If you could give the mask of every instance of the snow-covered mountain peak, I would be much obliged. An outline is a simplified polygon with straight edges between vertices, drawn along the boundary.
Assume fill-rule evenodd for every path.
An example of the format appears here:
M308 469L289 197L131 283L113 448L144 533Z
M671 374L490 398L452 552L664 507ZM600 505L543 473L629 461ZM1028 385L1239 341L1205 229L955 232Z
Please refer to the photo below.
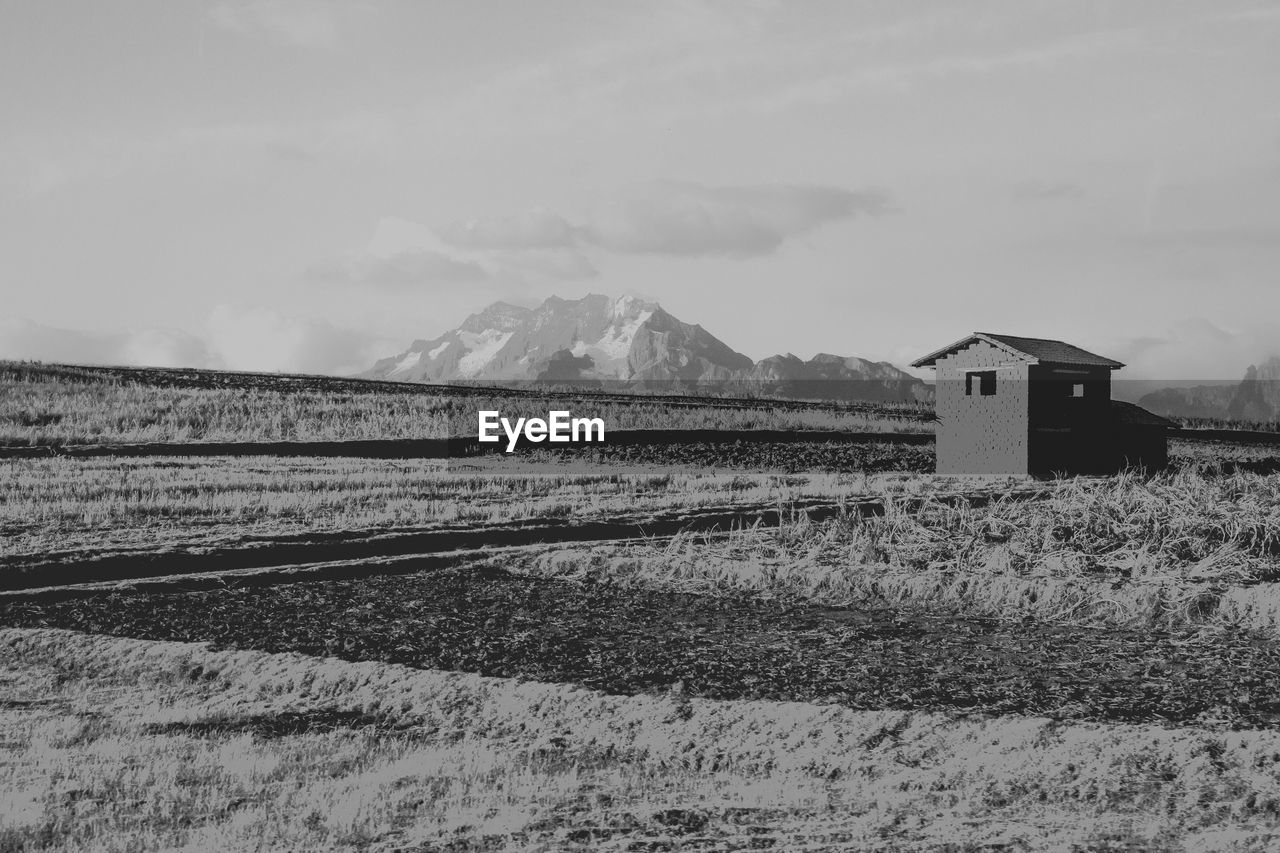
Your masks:
M591 293L576 300L551 296L533 310L499 301L466 319L459 327L430 341L416 340L408 351L379 361L365 376L405 381L446 382L457 380L515 381L531 380L591 384L606 380L671 387L669 383L698 386L739 387L745 392L785 393L865 399L909 399L924 384L892 366L821 353L806 363L793 355L774 356L757 363L727 346L700 326L682 322L653 302L631 295L615 298Z
M468 317L459 328L463 330L477 334L490 330L505 331L512 331L526 321L533 312L530 309L500 301L492 304L481 311Z
M650 313L659 307L656 303L647 301L632 295L624 295L613 301L611 308L611 316L615 318L629 318L645 312Z

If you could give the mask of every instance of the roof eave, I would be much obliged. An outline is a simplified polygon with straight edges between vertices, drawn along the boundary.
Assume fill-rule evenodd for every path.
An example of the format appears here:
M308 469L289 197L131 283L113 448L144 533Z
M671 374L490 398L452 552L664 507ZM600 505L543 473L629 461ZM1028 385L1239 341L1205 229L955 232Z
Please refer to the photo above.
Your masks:
M938 359L974 342L981 341L997 348L1023 363L1035 365L1058 365L1078 367L1105 367L1111 370L1123 368L1125 364L1100 356L1094 356L1101 362L1046 361L1016 348L987 333L975 332L947 346L941 348L911 363L914 368L935 367Z
M1049 366L1057 366L1087 368L1100 368L1104 367L1110 370L1117 370L1126 366L1122 363L1109 361L1105 364L1100 364L1093 362L1079 362L1056 360L1051 361L1039 361L1031 362Z
M1011 345L1003 342L988 333L974 333L974 336L1017 356L1021 357L1032 364L1075 366L1080 367L1107 367L1113 370L1123 368L1125 364L1093 353L1088 353L1099 361L1080 362L1056 360L1046 361L1017 349ZM1073 350L1081 348L1072 346Z
M986 333L977 332L972 337L983 341L1026 363L1033 364L1037 364L1041 363L1037 357L1022 351Z
M971 334L947 346L941 348L911 363L910 366L918 368L925 367L936 367L936 362L939 358L952 351L956 350L972 341L978 340L980 336L976 334Z

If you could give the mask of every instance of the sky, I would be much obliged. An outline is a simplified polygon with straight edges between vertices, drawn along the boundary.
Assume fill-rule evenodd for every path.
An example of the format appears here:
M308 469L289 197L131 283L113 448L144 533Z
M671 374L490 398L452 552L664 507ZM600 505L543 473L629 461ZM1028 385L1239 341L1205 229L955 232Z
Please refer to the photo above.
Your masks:
M218 0L0 0L0 358L349 373L447 330L495 300L534 306L548 296L643 295L751 357L826 352L904 363L976 330L1064 339L1128 363L1125 378L1235 378L1280 347L1280 4L1266 0L1088 2L868 0L572 0Z

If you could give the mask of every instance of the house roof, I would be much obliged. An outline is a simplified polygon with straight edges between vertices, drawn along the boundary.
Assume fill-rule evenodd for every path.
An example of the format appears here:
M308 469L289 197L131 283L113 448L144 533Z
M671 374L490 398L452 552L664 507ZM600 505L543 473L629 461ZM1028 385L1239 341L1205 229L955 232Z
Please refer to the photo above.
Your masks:
M1177 427L1177 423L1153 413L1141 407L1131 403L1112 399L1110 403L1112 417L1115 423L1134 426Z
M983 341L1001 349L1018 359L1032 363L1079 366L1103 367L1114 369L1124 367L1123 363L1097 355L1065 342L1050 339L1032 338L990 333L976 332L971 335L913 362L912 367L926 367L935 366L938 359L951 354L978 341Z

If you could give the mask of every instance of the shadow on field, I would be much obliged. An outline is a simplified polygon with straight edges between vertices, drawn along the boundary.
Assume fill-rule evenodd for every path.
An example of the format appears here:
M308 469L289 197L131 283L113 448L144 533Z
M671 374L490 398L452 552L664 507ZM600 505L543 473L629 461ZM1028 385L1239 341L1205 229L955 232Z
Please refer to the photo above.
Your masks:
M406 726L392 726L384 718L358 711L334 709L325 709L300 712L283 711L266 714L229 717L218 719L145 725L142 733L146 735L169 735L210 736L247 733L260 738L273 738L350 729L405 730Z
M575 583L516 576L493 566L398 576L179 593L118 593L62 602L13 602L0 605L0 626L57 628L154 640L209 641L218 646L396 664L587 686L614 694L657 693L671 698L671 714L689 713L685 697L836 703L857 709L931 710L1189 725L1273 726L1280 722L1280 643L1239 629L1214 632L1108 629L919 614L888 607L834 608L742 595L700 595L592 582ZM287 719L279 729L352 723L352 719Z

